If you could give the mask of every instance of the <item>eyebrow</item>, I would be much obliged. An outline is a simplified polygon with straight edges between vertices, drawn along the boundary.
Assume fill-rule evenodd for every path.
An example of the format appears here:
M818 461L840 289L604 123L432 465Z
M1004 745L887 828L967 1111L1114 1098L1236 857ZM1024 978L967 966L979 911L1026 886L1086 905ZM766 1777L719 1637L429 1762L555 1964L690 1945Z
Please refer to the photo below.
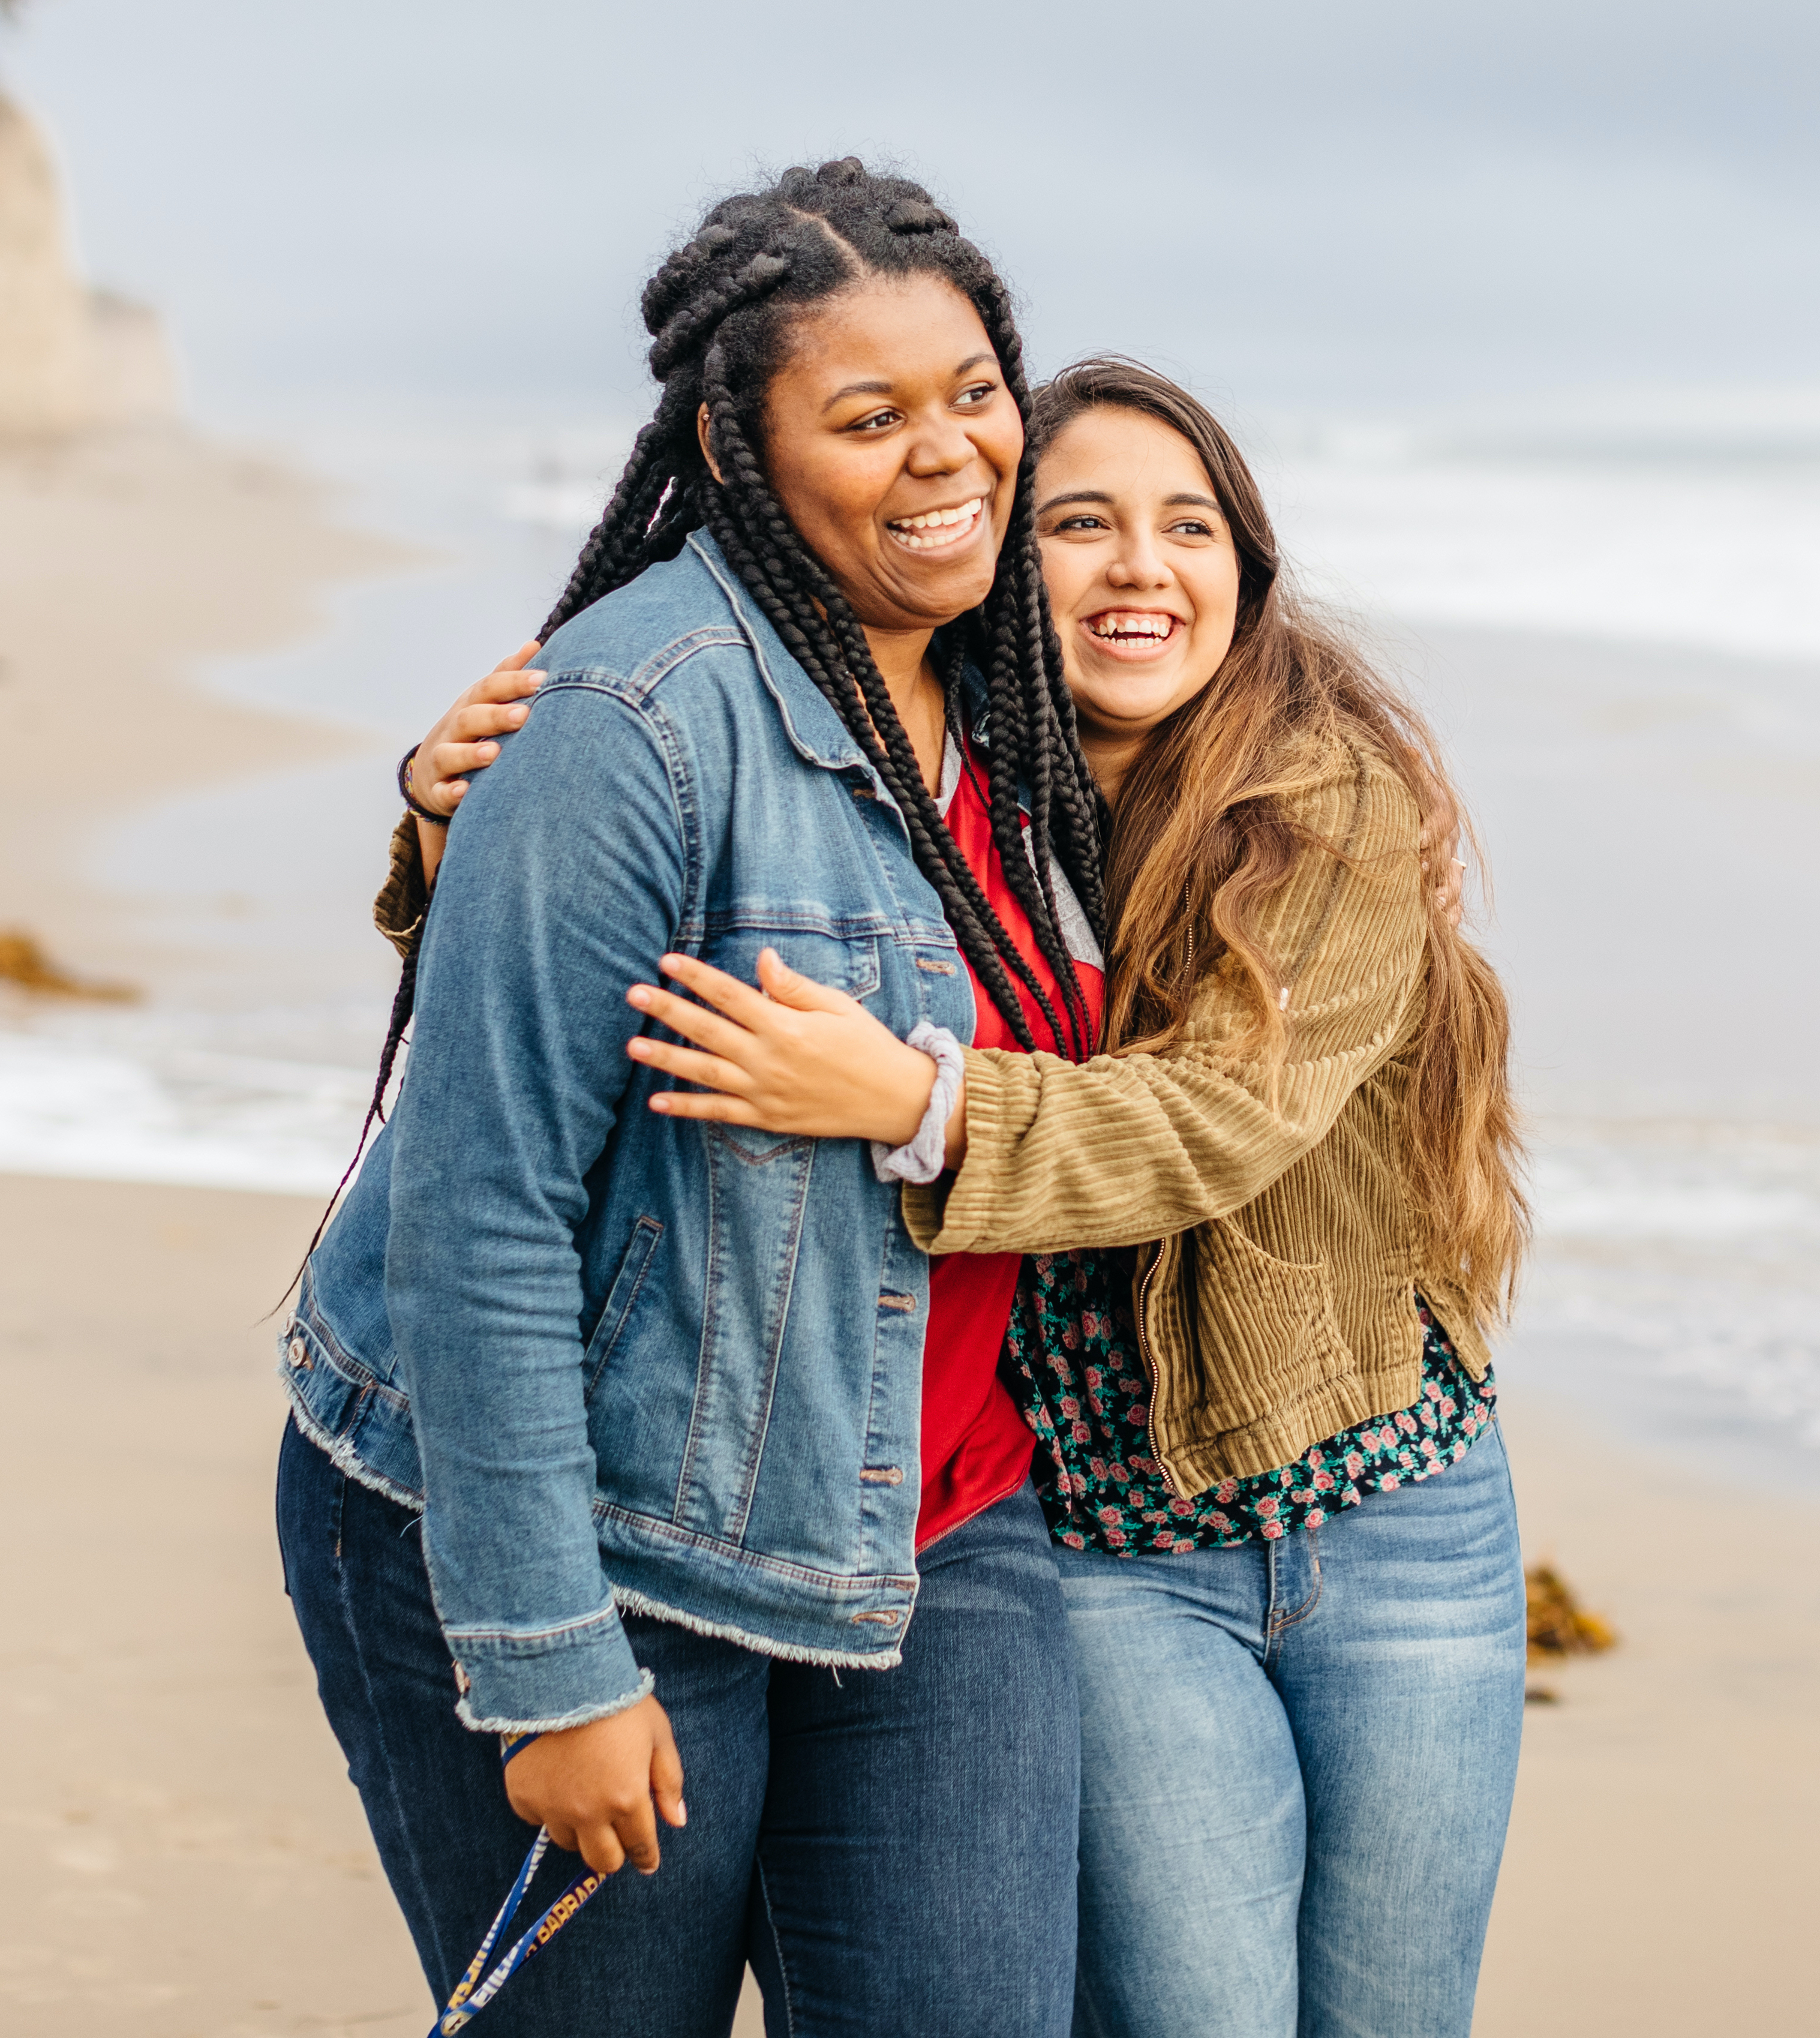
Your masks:
M1061 506L1080 503L1110 505L1114 498L1104 491L1080 490L1056 494L1039 505L1037 513L1042 514Z
M889 396L895 386L887 380L873 379L850 383L835 391L822 407L823 414L844 400L857 396ZM990 351L982 351L965 359L953 372L957 379L984 362L994 360L995 357Z
M1039 506L1037 514L1045 514L1061 506L1084 503L1111 506L1114 499L1108 491L1088 489L1066 492L1050 497ZM1190 506L1203 507L1224 517L1217 499L1194 492L1178 492L1164 498L1164 507Z

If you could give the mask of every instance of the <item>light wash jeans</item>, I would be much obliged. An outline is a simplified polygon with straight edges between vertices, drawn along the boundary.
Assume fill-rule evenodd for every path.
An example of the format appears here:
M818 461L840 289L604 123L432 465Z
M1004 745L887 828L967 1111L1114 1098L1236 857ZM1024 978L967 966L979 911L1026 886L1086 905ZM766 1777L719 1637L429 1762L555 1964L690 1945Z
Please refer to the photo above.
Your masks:
M1466 2038L1515 1780L1523 1701L1527 1615L1515 1514L1501 1430L1495 1423L1461 1462L1279 1541L1132 1559L1058 1549L1083 1711L1080 1913L1076 2038Z

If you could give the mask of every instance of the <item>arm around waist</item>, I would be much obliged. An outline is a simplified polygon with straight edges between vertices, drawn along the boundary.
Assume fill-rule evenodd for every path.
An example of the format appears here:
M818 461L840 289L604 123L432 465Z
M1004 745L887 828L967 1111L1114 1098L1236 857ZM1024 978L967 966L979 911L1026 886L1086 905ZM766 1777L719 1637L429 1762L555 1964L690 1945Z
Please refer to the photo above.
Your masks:
M1076 1066L1051 1055L967 1051L966 1159L946 1182L904 1191L905 1218L917 1242L931 1252L1061 1250L1073 1246L1136 1244L1176 1233L1246 1205L1326 1138L1350 1097L1412 1036L1421 1013L1428 931L1414 801L1386 767L1361 759L1308 788L1289 808L1309 839L1262 919L1260 932L1283 977L1288 1040L1283 1059L1272 1066L1236 1053L1231 1044L1249 1013L1235 962L1224 957L1205 977L1187 1036L1160 1054L1103 1055Z

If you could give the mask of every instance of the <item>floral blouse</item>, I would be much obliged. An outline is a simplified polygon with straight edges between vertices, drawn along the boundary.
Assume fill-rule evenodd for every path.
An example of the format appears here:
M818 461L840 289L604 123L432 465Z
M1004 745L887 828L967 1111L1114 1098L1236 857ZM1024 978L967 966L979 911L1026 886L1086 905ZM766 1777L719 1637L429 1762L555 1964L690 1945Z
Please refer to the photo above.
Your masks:
M1474 1382L1420 1294L1416 1298L1425 1333L1421 1396L1408 1408L1339 1433L1289 1465L1240 1479L1228 1479L1191 1499L1172 1493L1151 1450L1148 1426L1149 1385L1132 1316L1129 1252L1081 1249L1026 1260L1005 1344L1006 1377L1039 1440L1034 1476L1053 1535L1073 1548L1094 1546L1121 1556L1232 1545L1316 1526L1375 1491L1395 1491L1458 1462L1493 1418L1496 1388L1490 1372Z

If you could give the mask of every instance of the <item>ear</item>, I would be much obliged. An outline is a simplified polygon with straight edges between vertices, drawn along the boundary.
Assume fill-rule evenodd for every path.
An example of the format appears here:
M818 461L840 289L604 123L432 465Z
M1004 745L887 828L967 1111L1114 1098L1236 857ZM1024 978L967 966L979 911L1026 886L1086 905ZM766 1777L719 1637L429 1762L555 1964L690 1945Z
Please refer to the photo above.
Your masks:
M711 448L709 428L710 423L709 407L705 402L698 407L697 421L698 438L704 459L717 484L724 484L724 476Z

